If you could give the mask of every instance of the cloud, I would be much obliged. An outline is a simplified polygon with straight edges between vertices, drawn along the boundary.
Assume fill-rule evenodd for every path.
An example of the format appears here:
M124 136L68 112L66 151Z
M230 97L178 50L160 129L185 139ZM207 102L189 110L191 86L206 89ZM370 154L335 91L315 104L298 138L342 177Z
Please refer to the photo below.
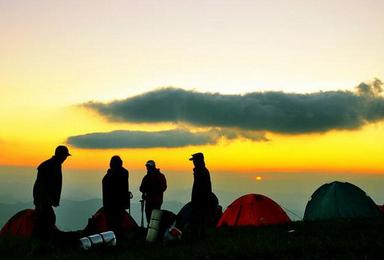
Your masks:
M307 94L297 94L278 92L257 92L244 95L227 95L208 93L202 93L180 89L170 88L156 90L122 100L113 101L109 103L89 102L82 105L97 112L112 121L119 121L140 123L173 122L185 122L196 126L230 128L255 131L267 131L291 134L298 133L323 132L334 129L356 129L370 122L375 122L384 118L384 100L380 95L382 87L381 81L376 81L371 84L360 84L357 88L357 93L349 91L332 91Z
M225 138L229 140L240 138L249 140L254 141L259 141L257 142L264 141L269 141L269 140L266 136L265 132L235 129L225 128L215 128L208 131L212 134L211 135L216 137L216 141L221 138Z
M231 139L242 138L254 141L268 141L264 134L265 133L255 132L224 129L212 129L205 131L195 133L184 129L174 129L172 130L154 132L121 130L102 133L91 133L83 135L72 136L67 139L67 143L78 148L98 149L127 148L145 148L166 147L170 148L175 147L182 147L196 145L202 145L215 144L222 138Z
M371 84L362 83L360 84L356 87L358 94L363 95L376 96L380 95L383 91L383 82L380 80L376 78Z
M225 137L228 139L232 139L242 137L250 140L259 141L267 141L263 133L256 133L256 132L229 130L213 129L206 131L194 133L184 129L174 129L172 130L153 132L120 130L111 132L99 133L93 133L69 137L67 143L78 148L97 149L128 148L145 148L166 147L170 148L175 147L183 147L193 145L204 145L217 143L220 138Z

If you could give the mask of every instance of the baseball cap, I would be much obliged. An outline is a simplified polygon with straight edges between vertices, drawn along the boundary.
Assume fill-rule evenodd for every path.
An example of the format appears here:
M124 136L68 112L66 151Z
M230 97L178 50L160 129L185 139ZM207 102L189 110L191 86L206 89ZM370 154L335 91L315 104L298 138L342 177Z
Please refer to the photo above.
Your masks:
M146 166L150 166L154 167L155 165L155 161L151 160L148 160L145 165Z
M204 158L204 157L203 153L199 152L198 153L192 154L192 156L189 160L193 161L194 160L203 160Z
M55 150L55 155L62 156L71 156L67 147L63 145L58 146Z

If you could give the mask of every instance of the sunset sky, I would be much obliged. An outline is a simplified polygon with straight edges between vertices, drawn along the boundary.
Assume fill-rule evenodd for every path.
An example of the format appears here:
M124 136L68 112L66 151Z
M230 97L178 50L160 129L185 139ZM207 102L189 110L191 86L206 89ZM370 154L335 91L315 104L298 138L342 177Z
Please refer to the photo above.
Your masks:
M112 155L119 154L129 169L143 169L146 161L151 158L166 169L174 171L189 171L192 166L188 159L193 152L204 152L210 170L234 172L282 171L291 172L337 172L384 173L383 155L384 145L384 98L382 92L384 76L384 0L363 0L305 1L299 0L255 1L201 0L187 1L165 0L126 1L72 0L62 1L40 0L0 0L0 166L36 166L51 155L58 144L67 144L73 156L65 162L65 168L105 169Z

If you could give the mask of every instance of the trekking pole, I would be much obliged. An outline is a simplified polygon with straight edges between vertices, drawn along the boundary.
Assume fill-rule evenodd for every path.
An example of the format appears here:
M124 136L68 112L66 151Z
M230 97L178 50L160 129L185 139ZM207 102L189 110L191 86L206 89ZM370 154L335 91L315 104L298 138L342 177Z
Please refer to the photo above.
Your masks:
M131 214L130 208L131 209L130 207L131 203L130 202L133 197L133 195L129 190L128 208L128 213Z
M144 199L140 200L141 206L141 226L143 229L144 225L144 221L143 217L144 211L144 200L142 200Z

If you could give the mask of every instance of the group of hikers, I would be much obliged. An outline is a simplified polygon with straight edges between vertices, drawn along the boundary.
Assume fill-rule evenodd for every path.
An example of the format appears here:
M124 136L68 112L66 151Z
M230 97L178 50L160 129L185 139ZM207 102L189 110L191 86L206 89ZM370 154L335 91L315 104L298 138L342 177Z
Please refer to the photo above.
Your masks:
M51 239L57 231L55 224L56 218L53 207L59 207L62 188L62 164L71 154L66 146L61 145L56 148L53 156L39 165L36 179L33 189L33 202L35 206L35 210L36 218L33 236L44 239ZM102 189L103 209L106 213L108 223L113 231L119 234L119 227L123 219L126 209L130 209L130 200L133 196L129 190L129 171L123 167L123 161L119 156L115 155L110 160L110 166L102 181ZM209 220L213 213L210 206L210 201L213 193L211 183L210 174L205 165L204 157L203 153L199 152L192 155L190 159L194 164L193 174L194 178L191 197L191 202L192 208L190 228L192 235L196 237L204 237ZM147 173L143 178L140 187L140 192L142 192L142 198L145 203L145 214L148 225L151 218L151 214L154 209L160 209L163 202L163 195L167 187L166 177L159 171L154 160L148 160L145 165L147 169Z

